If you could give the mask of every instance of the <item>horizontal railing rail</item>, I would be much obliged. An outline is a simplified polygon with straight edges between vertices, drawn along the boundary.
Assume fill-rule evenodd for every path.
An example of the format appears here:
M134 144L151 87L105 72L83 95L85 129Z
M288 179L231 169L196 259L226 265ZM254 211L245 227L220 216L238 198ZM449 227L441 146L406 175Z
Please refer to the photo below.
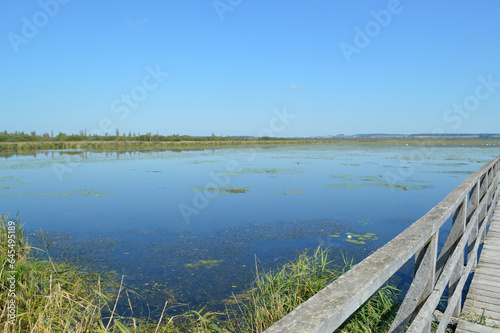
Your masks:
M479 244L486 235L486 227L490 223L500 192L500 155L472 174L435 207L392 240L270 327L265 332L332 333L394 275L407 262L415 258L414 278L401 305L389 332L430 332L433 315L447 288L447 305L436 332L444 332L451 319L460 315L462 303L462 291L471 270L477 265ZM438 254L438 240L440 228L452 217L452 226L445 243Z

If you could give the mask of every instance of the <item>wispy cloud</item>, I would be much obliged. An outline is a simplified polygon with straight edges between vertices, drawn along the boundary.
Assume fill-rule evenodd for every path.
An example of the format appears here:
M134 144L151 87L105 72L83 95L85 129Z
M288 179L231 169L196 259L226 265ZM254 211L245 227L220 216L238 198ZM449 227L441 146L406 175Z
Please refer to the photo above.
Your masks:
M149 23L149 19L147 18L143 18L139 19L131 20L130 19L127 21L127 25L132 26L148 24Z
M290 90L300 91L303 89L295 84L294 84L290 86Z

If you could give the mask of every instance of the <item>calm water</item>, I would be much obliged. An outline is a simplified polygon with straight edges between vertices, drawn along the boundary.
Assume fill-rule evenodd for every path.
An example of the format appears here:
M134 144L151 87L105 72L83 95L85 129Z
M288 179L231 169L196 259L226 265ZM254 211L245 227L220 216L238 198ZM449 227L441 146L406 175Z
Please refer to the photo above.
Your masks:
M188 303L194 308L206 304L215 309L233 294L242 291L252 279L256 257L264 267L278 265L295 256L299 250L324 244L359 260L385 244L440 201L470 174L500 153L499 147L443 147L310 145L299 146L119 152L67 151L44 151L21 155L0 155L0 195L3 213L15 214L18 210L32 241L38 245L41 228L51 244L51 256L87 266L119 281L123 274L126 287L137 291L142 295L136 302L150 305L153 310L167 299Z

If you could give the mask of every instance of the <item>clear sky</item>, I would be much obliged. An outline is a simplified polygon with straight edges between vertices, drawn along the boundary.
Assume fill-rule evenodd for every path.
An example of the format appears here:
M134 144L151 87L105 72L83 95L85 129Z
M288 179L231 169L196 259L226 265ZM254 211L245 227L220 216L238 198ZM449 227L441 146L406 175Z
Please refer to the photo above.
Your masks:
M430 1L418 0L385 1L317 0L207 0L201 1L145 0L141 1L95 0L0 0L0 130L75 133L81 130L109 130L198 135L251 135L302 136L371 133L500 133L500 0L469 1L457 0Z

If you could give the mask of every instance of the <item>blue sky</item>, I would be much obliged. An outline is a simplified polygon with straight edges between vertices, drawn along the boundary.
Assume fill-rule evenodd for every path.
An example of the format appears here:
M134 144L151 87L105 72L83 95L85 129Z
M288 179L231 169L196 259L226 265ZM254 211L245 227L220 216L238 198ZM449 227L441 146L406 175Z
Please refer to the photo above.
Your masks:
M110 131L116 128L123 132L204 135L257 135L264 133L280 136L303 136L364 133L475 133L500 132L500 19L500 2L494 0L476 1L448 0L436 2L418 0L384 1L313 0L309 1L220 0L190 1L153 0L135 1L60 0L22 1L0 0L0 130L49 132Z

